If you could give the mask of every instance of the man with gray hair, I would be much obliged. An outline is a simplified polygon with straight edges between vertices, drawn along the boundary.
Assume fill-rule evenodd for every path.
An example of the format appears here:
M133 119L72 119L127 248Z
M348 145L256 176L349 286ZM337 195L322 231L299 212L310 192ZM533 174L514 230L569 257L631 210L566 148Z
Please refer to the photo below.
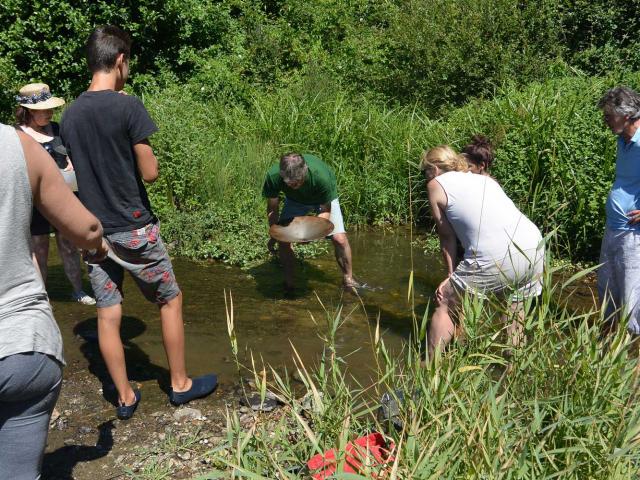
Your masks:
M335 227L330 236L334 246L335 256L343 276L343 286L349 290L359 286L353 278L352 267L351 249L346 233L337 193L337 183L333 170L316 156L308 154L289 153L283 156L278 164L273 165L268 171L264 182L262 195L267 199L267 211L269 227L282 219L289 219L315 212L320 217L329 219ZM285 289L291 292L294 288L294 271L295 259L291 243L279 242L278 252L284 271ZM283 192L285 197L284 206L279 214L280 193ZM276 240L270 239L268 245L269 251L274 252Z
M640 269L640 257L640 95L629 87L619 86L606 92L597 104L602 111L605 123L617 137L616 174L614 182L606 202L606 227L602 243L600 259L601 266L598 272L598 290L601 303L606 309L606 317L607 321L604 333L610 333L620 318L627 318L627 328L630 333L640 336Z

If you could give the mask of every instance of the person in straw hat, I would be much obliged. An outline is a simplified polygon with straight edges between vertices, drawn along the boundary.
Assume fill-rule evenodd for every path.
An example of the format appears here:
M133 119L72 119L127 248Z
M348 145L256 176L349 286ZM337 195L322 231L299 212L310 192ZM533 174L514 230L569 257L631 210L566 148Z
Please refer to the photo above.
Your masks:
M61 98L52 96L48 85L41 83L32 83L21 88L16 98L18 105L15 115L17 127L44 147L56 163L72 190L77 190L74 178L73 167L67 156L59 134L59 127L57 123L51 121L53 114L53 109L64 105L65 101ZM79 253L74 245L57 231L56 240L59 253L63 263L65 273L73 288L72 298L83 305L94 305L96 301L82 290L81 270ZM43 280L46 285L49 248L49 235L53 230L46 218L34 207L32 213L31 232L34 255Z

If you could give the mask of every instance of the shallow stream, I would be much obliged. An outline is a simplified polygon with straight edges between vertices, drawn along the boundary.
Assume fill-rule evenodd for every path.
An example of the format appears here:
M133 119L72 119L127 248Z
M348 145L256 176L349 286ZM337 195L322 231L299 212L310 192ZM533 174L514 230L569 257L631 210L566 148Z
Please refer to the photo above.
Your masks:
M226 406L236 405L239 398L237 369L232 356L225 311L225 290L233 296L235 333L238 341L240 363L251 366L251 351L259 371L263 361L281 372L293 367L293 344L307 367L317 363L324 345L319 336L327 333L327 316L334 316L341 305L342 325L334 336L338 354L345 358L349 373L366 386L373 370L372 337L379 314L382 336L389 350L396 353L406 344L412 333L412 305L407 294L413 259L415 313L421 319L430 297L445 274L439 253L427 254L412 244L407 229L354 231L350 236L356 277L374 287L358 297L342 291L340 273L330 247L325 255L297 263L299 286L293 298L285 298L282 286L282 271L275 260L254 268L245 270L218 263L198 263L182 259L174 259L175 274L183 290L187 369L192 376L216 371L221 384L213 396L190 403L205 416L195 421L176 421L177 410L169 404L165 392L168 375L157 308L145 301L129 277L125 282L124 318L121 332L125 346L129 379L141 390L143 399L133 419L126 422L114 421L114 407L104 399L112 399L115 393L98 349L95 307L77 304L70 299L70 288L55 252L53 239L49 276L49 292L55 315L63 335L67 364L61 393L50 431L43 467L44 478L51 480L131 478L122 469L138 472L148 468L152 473L165 464L169 477L142 475L136 478L192 478L210 468L197 452L225 442ZM562 294L570 305L589 309L593 304L591 279ZM176 438L188 439L198 437L198 448L191 447L195 457L185 460Z
M331 249L320 257L299 262L297 266L298 287L293 298L286 298L283 291L281 269L275 260L254 268L245 270L218 263L198 263L182 259L174 259L175 273L184 294L184 312L187 366L190 373L195 375L213 371L219 374L222 383L231 381L236 372L227 331L224 290L233 296L235 332L238 340L241 362L249 361L248 351L275 367L292 366L292 343L305 362L315 362L324 345L317 334L326 332L327 315L333 316L341 303L344 325L337 331L336 344L341 354L353 353L349 358L350 370L358 376L368 373L371 360L371 337L378 313L385 341L390 349L398 349L411 334L411 304L406 297L413 254L416 313L423 314L429 296L443 276L444 270L438 254L425 255L421 249L411 245L408 229L358 231L350 235L356 277L375 288L361 293L361 298L342 291L340 274ZM126 347L131 380L143 381L167 373L157 308L145 301L133 282L128 277L125 283L124 316L122 334ZM82 357L87 357L94 374L102 376L100 358L94 358L96 333L95 308L78 305L69 299L69 287L58 260L53 258L50 269L49 290L56 318L63 334L68 371L87 367Z

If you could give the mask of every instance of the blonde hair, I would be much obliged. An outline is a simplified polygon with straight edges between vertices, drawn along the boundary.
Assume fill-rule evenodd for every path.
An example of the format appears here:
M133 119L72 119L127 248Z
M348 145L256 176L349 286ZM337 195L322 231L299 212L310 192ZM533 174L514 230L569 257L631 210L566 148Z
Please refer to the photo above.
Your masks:
M467 172L469 167L467 160L463 155L457 154L449 145L441 145L422 152L420 168L424 172L436 166L441 172L458 171Z

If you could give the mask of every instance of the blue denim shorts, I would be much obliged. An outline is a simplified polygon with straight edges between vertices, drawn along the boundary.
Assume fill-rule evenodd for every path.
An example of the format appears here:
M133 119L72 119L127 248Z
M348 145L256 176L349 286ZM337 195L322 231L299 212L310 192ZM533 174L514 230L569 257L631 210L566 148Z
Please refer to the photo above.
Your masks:
M177 296L180 292L173 270L170 258L159 232L159 223L152 223L134 231L119 232L106 235L105 238L111 250L107 259L97 264L88 264L88 272L98 308L111 306L121 303L124 296L123 290L124 270L128 271L146 299L153 303L162 305Z

